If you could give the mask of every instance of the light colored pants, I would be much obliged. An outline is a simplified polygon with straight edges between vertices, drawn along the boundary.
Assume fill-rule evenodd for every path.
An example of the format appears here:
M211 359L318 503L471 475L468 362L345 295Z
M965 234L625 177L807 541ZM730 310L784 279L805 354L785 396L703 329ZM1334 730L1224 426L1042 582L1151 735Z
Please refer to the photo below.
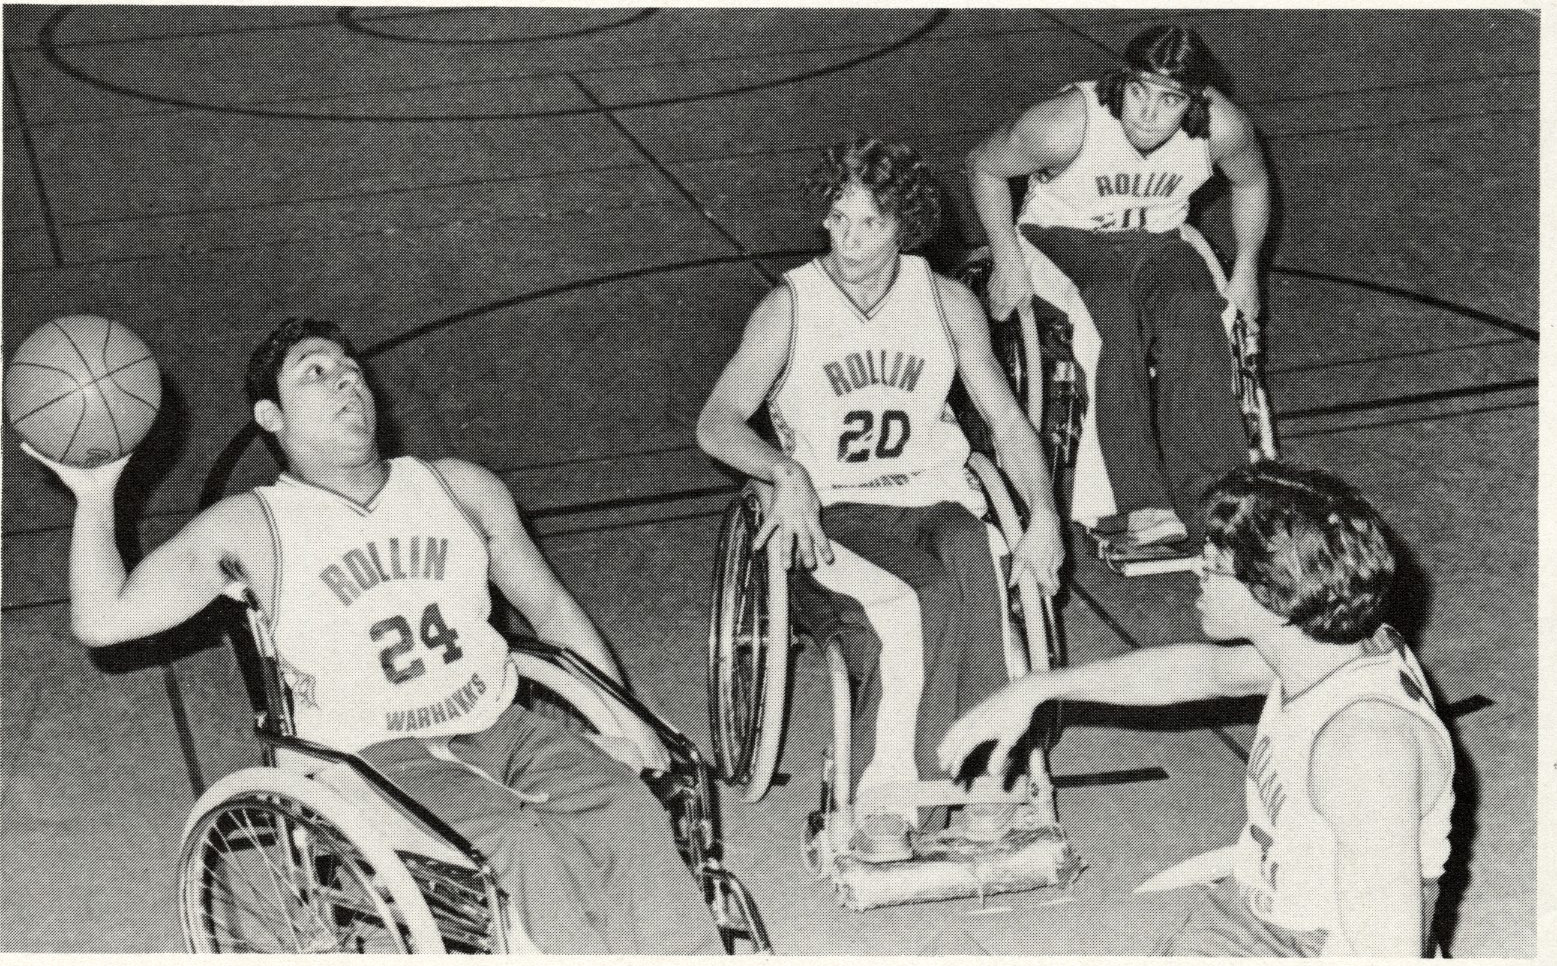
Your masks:
M380 743L361 752L363 757L485 853L532 941L544 952L559 954L723 954L724 946L698 887L677 853L667 816L658 801L635 773L563 726L514 705L484 732L450 738L449 749L463 764L435 757L421 739L406 738Z

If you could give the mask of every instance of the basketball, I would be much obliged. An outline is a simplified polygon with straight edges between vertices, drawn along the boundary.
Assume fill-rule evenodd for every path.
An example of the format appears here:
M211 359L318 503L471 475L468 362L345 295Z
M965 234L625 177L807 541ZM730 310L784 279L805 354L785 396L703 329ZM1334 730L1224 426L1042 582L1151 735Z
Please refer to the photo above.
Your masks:
M159 368L147 345L127 327L97 316L79 315L52 320L35 330L17 349L6 372L4 401L9 421L40 454L56 461L81 468L95 467L125 456L144 439L158 413L161 397Z

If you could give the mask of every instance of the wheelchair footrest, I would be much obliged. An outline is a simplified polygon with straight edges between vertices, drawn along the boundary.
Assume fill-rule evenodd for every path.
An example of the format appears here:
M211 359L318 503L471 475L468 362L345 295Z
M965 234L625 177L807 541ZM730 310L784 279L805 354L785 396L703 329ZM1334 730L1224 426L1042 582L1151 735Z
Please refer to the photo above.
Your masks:
M1111 569L1125 576L1140 576L1193 571L1199 567L1200 549L1182 541L1176 542L1135 545L1121 539L1119 535L1088 529L1087 534L1096 544L1098 557Z
M998 841L986 842L968 839L955 828L932 834L913 834L914 859L888 863L866 863L849 854L834 855L826 877L832 882L841 905L857 911L884 906L930 902L1026 891L1048 886L1069 887L1084 866L1058 825L1012 831Z

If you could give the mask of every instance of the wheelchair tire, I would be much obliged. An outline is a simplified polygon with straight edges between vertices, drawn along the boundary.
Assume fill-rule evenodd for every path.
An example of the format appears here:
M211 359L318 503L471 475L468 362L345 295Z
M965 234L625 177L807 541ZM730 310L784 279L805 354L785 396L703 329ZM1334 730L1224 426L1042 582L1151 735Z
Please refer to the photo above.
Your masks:
M989 315L988 285L993 266L989 247L982 246L969 252L954 271L954 277L972 290L979 299L989 317L992 350L1018 403L1037 427L1042 422L1042 399L1033 399L1033 373L1041 373L1042 355L1035 323L1019 317L997 320ZM974 450L994 459L993 438L969 399L965 407L954 407Z
M382 843L363 818L338 793L304 776L259 766L230 775L203 795L185 830L179 874L179 891L186 950L192 953L444 953L443 941L425 900L399 856Z
M770 786L776 770L782 733L790 644L788 577L779 560L777 544L771 541L764 551L753 551L753 541L761 526L763 507L754 487L749 487L726 509L717 544L710 623L707 688L714 759L720 775L727 783L741 788L746 802L759 801Z
M1020 625L1025 644L1027 669L1045 671L1064 667L1067 661L1062 632L1052 599L1043 595L1030 575L1024 574L1018 581L1018 600L1021 612L1014 622ZM975 453L970 456L968 465L980 482L996 524L1013 553L1024 532L1024 522L1012 500L1003 474L982 454ZM1060 701L1047 702L1047 710L1042 720L1041 743L1046 750L1052 750L1062 727Z

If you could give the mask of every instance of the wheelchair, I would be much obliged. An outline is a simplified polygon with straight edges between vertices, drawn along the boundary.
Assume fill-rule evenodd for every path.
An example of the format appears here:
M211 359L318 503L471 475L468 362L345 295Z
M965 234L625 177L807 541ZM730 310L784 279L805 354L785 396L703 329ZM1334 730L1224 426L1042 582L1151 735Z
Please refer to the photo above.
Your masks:
M1044 254L1023 238L1021 243L1038 302L1032 318L991 319L992 345L1016 397L1050 448L1056 492L1069 493L1068 517L1090 531L1118 510L1097 437L1095 408L1091 406L1087 372L1094 369L1101 344L1090 314L1074 284ZM1277 445L1265 375L1265 356L1262 328L1229 305L1221 318L1228 337L1231 366L1230 390L1239 403L1251 462L1277 458ZM970 251L953 273L988 305L987 289L993 263L987 246ZM1218 255L1199 230L1187 224L1179 228L1180 237L1201 255L1219 292L1225 292L1228 275ZM1196 558L1189 556L1168 561L1135 565L1110 561L1113 568L1127 575L1191 568ZM975 426L968 433L976 448L988 451L987 438Z
M296 735L292 722L291 696L257 599L247 586L234 581L226 593L246 611L246 626L236 626L230 637L255 715L265 765L242 769L221 779L200 797L183 832L178 889L186 951L193 953L538 953L480 851L357 755L338 751ZM636 758L626 750L622 722L635 718L646 724L672 763L666 771L644 771L643 778L668 811L677 847L708 903L728 953L743 939L754 952L772 953L762 917L743 883L722 865L719 816L708 766L695 745L586 661L561 646L509 635L511 658L524 681L586 723L603 749L636 768Z
M1048 755L1060 730L1059 705L1045 705L1024 778L1012 788L961 787L952 780L905 780L852 789L852 688L841 647L836 641L814 642L802 615L791 615L791 573L784 569L778 540L756 552L752 543L772 505L772 485L751 480L724 513L718 539L710 623L707 681L714 758L721 778L751 804L763 798L773 782L781 752L791 660L810 641L821 645L829 673L833 734L821 777L821 808L808 821L803 846L807 866L819 878L832 878L842 903L856 910L907 901L927 901L973 894L973 886L960 891L954 886L908 899L867 896L858 881L847 887L838 876L840 869L863 867L853 850L856 815L914 807L965 805L979 802L1026 803L1047 822L1055 869L1052 878L1008 890L976 883L979 894L1068 883L1081 868L1058 829ZM1014 596L1001 583L1005 667L1010 678L1065 665L1066 656L1057 613L1029 575L1023 573ZM1019 542L1026 524L1002 474L984 454L973 452L967 465L985 494L988 511L984 520L992 551L1003 554Z

